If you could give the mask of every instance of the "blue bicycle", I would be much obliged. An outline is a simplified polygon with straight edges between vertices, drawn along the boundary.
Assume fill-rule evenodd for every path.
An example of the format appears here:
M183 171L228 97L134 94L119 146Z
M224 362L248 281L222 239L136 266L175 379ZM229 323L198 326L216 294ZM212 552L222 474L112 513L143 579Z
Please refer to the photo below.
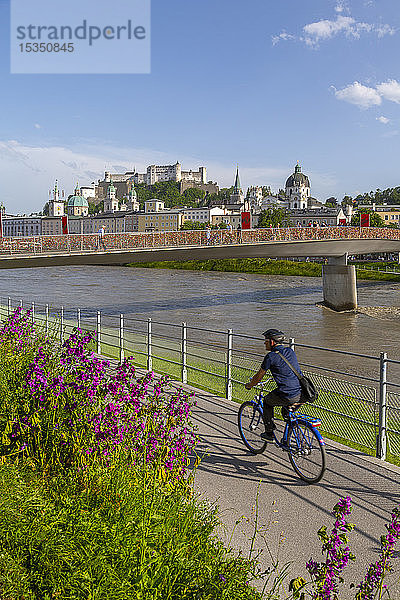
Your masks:
M278 439L276 429L273 434L275 445L279 448L288 453L289 459L294 470L302 480L310 484L319 482L323 476L326 468L326 458L325 443L317 427L322 424L320 420L304 414L299 414L295 412L302 405L295 405L291 407L282 407L282 415L285 422L285 426L282 438ZM240 406L238 414L238 424L241 437L247 448L254 454L263 453L268 443L259 436L264 431L263 412L263 397L264 393L262 388L253 401L246 401Z

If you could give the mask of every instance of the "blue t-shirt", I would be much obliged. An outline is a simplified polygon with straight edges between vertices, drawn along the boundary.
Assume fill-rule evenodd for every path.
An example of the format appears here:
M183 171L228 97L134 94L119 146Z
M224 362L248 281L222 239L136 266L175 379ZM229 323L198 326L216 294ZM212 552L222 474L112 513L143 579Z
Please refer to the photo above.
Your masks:
M266 371L269 369L276 383L279 394L288 399L295 397L301 393L301 389L299 379L282 358L280 355L281 352L301 376L302 374L295 352L291 348L280 345L276 345L277 349L270 352L266 355L262 363L261 368Z

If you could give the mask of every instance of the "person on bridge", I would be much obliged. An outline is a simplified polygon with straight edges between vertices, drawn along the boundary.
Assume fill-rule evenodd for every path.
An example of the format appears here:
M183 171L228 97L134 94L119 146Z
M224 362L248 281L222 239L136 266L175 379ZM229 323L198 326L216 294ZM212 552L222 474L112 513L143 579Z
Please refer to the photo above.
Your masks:
M260 435L264 440L273 440L273 432L275 425L273 418L274 407L279 406L286 407L295 405L302 402L301 397L301 390L299 379L282 358L282 354L300 375L302 374L295 352L290 348L283 345L284 338L284 334L280 331L276 329L269 329L264 332L266 354L259 370L244 387L248 390L259 384L269 369L275 382L278 387L263 397L263 416L265 428L265 432Z
M237 241L238 243L242 243L242 228L240 222L237 227Z
M99 230L98 233L98 248L99 250L102 245L103 250L106 250L106 248L104 240L105 231L105 227L102 225Z

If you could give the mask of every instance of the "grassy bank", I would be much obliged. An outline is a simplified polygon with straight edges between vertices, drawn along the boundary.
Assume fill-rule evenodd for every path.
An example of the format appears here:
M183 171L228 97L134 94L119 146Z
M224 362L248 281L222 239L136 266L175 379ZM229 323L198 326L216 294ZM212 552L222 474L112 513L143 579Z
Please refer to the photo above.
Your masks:
M165 600L183 600L229 598L236 600L258 600L262 596L250 586L256 566L253 560L233 553L220 542L216 534L219 523L215 510L194 495L192 473L188 469L197 438L189 417L194 400L181 390L166 393L166 380L157 380L151 372L137 378L134 364L128 359L111 374L108 362L92 353L92 334L75 332L60 346L56 339L33 323L31 316L18 309L2 326L0 333L0 542L0 598L6 600Z
M244 258L242 259L214 259L203 261L171 261L144 263L129 263L129 267L173 269L230 272L249 273L271 275L280 275L310 277L322 277L322 265L319 263L302 261L274 260L259 258ZM358 279L374 280L379 281L400 281L400 275L394 275L390 273L385 273L377 271L369 271L357 270L357 275ZM376 267L376 263L367 263L362 266ZM382 268L386 263L379 265Z

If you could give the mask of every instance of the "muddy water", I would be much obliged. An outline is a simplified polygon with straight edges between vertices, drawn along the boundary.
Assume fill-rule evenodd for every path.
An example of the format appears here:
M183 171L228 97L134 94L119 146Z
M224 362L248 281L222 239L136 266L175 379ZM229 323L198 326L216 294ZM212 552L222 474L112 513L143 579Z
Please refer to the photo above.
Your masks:
M76 267L6 270L0 270L0 293L3 299L8 296L28 302L47 303L90 311L98 310L117 316L121 313L142 319L152 317L155 321L180 324L183 320L189 325L222 331L231 328L237 333L259 336L267 327L280 328L299 343L378 356L380 351L386 351L392 359L400 360L400 283L359 281L358 286L360 313L337 314L316 304L322 300L322 279L248 274L170 270L134 269L122 267ZM375 373L378 365L365 360L345 358L341 355L302 351L306 360L323 361L337 368L341 367L366 374L372 369ZM263 353L262 343L248 341L244 338L235 342L253 351Z

